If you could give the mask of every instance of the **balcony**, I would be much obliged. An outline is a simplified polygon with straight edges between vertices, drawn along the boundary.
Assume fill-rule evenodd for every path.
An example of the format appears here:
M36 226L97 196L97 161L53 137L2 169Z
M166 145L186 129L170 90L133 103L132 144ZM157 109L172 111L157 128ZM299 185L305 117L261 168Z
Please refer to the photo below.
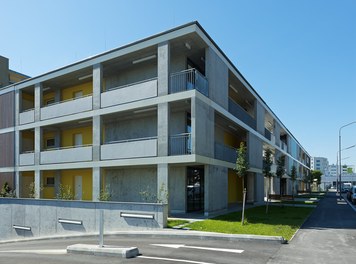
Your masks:
M157 97L158 93L157 92L157 78L147 80L123 86L112 88L108 91L101 94L101 107L103 108L115 105L118 105L131 102L142 100L150 98Z
M229 98L228 109L228 111L240 120L252 128L256 130L256 120L249 115L242 107Z
M134 158L154 157L157 156L157 137L148 137L146 138L141 138L124 140L116 141L109 142L101 146L101 160L123 159Z
M169 155L188 155L192 153L192 147L191 134L189 133L181 133L183 134L178 134L170 136L169 147Z
M236 149L230 146L218 143L215 143L215 159L217 159L233 163L236 163L237 155Z
M19 114L19 124L21 125L29 123L33 123L35 119L34 116L34 109L29 109L25 111L24 111Z
M41 108L41 120L43 120L64 116L79 113L92 110L92 95L89 95L77 98L73 98L69 100L61 101Z
M265 128L264 134L267 139L271 141L271 132L269 130Z
M41 164L68 163L66 162L81 162L92 161L92 146L90 145L84 145L80 146L75 146L60 148L54 148L46 150L41 152L40 161Z
M281 142L281 146L282 150L285 150L283 151L288 152L288 150L287 145L283 142Z
M171 74L170 85L169 93L171 94L185 91L195 89L201 93L208 97L209 93L208 82L205 76L203 76L200 72L195 69L188 69L190 70L185 70L180 72L174 73Z
M35 156L33 151L27 151L29 152L22 153L20 154L19 165L21 166L25 166L34 165L35 162L34 161L35 158L33 157Z

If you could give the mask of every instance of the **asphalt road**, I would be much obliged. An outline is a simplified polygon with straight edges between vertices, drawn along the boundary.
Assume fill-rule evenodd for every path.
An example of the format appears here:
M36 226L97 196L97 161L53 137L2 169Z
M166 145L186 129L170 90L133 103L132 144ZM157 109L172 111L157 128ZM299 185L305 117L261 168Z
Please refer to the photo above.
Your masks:
M136 258L128 259L82 255L66 254L66 246L74 244L82 243L91 244L97 244L97 237L89 237L43 240L0 244L0 262L9 264L16 263L36 264L47 263L65 264L72 263L155 263L189 263L200 264L247 263L251 264L268 263L309 263L353 263L356 255L356 211L344 199L340 199L335 193L329 193L322 201L289 244L282 245L278 242L249 240L230 241L218 239L209 239L169 237L134 237L125 235L105 236L105 245L110 245L130 247L137 246L141 254Z
M138 247L141 255L137 258L125 259L110 257L100 257L84 255L66 254L65 250L68 245L80 243L86 243L93 244L97 243L97 238L83 238L61 239L45 240L4 244L0 244L0 263L24 263L28 264L49 263L104 263L166 263L194 263L199 264L222 263L249 263L253 264L262 263L266 263L270 257L274 255L282 245L278 242L254 241L250 240L246 241L226 241L206 239L202 240L196 239L185 239L166 237L168 238L136 238L124 236L111 236L105 238L105 244L109 245L124 246L134 246ZM154 245L156 244L175 245L182 245L178 248L173 248ZM242 250L241 253L236 250Z
M272 257L268 263L302 263L304 264L321 263L325 264L330 263L354 263L356 256L356 213L350 205L343 198L339 200L339 196L335 192L331 192L322 200L316 209L289 244L280 248L276 255Z

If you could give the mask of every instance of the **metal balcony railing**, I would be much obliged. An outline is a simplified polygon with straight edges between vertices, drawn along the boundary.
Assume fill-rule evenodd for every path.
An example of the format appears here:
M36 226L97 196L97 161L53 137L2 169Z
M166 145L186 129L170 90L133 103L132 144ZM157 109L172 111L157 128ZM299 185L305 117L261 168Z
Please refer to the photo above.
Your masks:
M214 149L215 154L215 158L221 160L233 163L235 163L237 158L237 152L235 148L222 144L218 143L215 143L215 151Z
M189 90L195 89L201 93L208 97L209 95L208 86L208 82L205 76L203 76L200 72L195 69L188 69L190 70L185 70L180 72L174 73L171 74L170 85L169 93L176 93Z
M190 133L181 133L183 134L179 134L170 136L169 149L169 155L187 155L191 154L192 150L192 146L191 135Z
M264 134L267 139L270 140L271 140L272 133L267 129L265 128Z

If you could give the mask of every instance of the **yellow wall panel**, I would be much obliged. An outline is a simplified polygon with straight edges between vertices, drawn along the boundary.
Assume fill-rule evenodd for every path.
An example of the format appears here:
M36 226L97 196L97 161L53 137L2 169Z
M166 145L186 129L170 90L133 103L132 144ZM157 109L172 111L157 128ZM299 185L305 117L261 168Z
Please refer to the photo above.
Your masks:
M238 186L237 178L238 178L235 172L234 171L229 169L228 172L228 203L236 203L238 195L237 194Z
M61 132L61 147L67 147L74 146L74 140L75 134L82 134L82 138L84 146L85 145L92 144L92 127L90 126L85 126L87 127L83 127L68 129L66 130Z
M90 169L82 169L80 170L63 170L61 174L61 184L64 186L70 186L73 194L75 197L75 176L82 176L82 199L85 200L92 200L92 170Z
M225 132L224 135L224 144L229 146L237 148L239 144L237 143L239 143L237 139L231 134Z
M83 92L83 96L87 95L92 94L93 88L92 82L87 82L89 83L86 83L70 87L66 88L64 88L61 92L61 99L62 101L74 98L74 94L77 92L81 91Z
M34 173L33 171L30 171L26 172L21 172L21 197L24 198L29 198L30 190L30 184L34 182Z

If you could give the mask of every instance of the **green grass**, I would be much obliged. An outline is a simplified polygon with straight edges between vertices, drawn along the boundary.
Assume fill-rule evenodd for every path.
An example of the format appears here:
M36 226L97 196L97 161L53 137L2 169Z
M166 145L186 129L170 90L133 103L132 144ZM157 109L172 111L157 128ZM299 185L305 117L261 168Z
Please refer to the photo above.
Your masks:
M172 228L176 226L185 224L189 223L189 221L183 220L168 220L167 222L167 226L168 228Z
M211 219L192 223L186 226L193 230L202 231L236 234L249 234L273 236L282 236L289 241L293 235L313 210L315 208L270 206L268 215L265 212L265 205L253 208L247 209L245 212L245 221L244 225L241 225L241 212L232 213L224 215Z

